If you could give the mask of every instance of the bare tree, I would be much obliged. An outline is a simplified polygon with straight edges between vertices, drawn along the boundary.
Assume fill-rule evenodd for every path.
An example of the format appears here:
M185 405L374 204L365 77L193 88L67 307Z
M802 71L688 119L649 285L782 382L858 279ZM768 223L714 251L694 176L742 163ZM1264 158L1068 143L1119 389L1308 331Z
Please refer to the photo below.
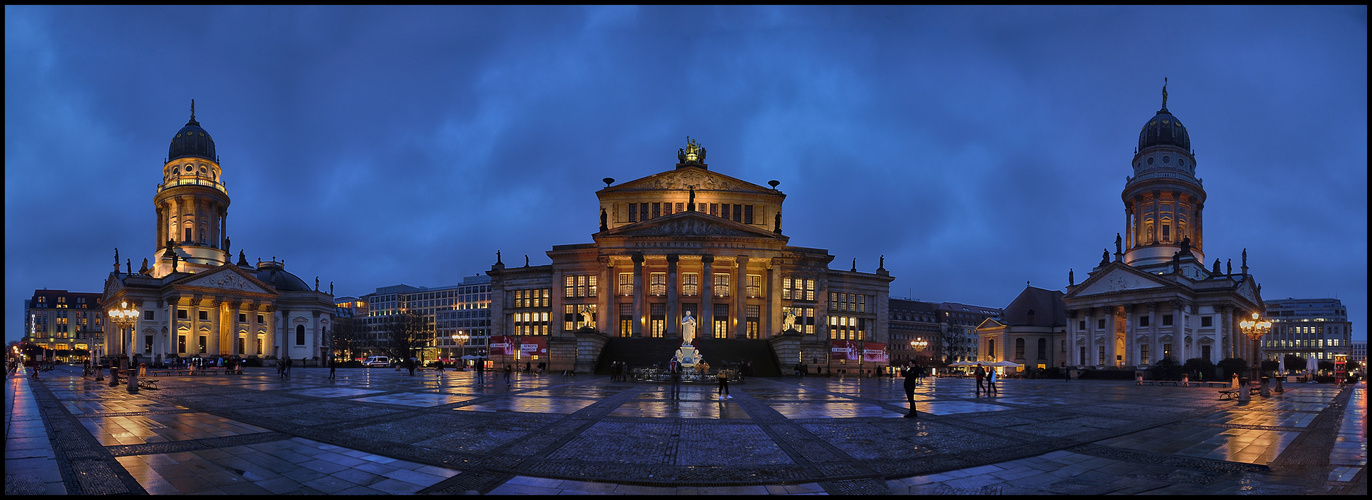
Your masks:
M372 346L373 342L369 328L362 319L345 317L335 318L331 341L331 347L334 352L342 351L346 359L350 360L360 357L363 351Z
M405 312L391 316L384 329L386 346L383 347L389 355L402 360L406 360L412 356L418 357L422 355L423 348L431 346L434 340L434 329L425 316L411 312Z

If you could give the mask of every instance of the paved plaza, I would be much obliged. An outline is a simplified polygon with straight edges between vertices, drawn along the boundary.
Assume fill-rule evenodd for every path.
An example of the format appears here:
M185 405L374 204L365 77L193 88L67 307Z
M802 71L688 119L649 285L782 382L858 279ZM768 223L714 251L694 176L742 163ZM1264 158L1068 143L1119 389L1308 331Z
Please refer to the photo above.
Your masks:
M1366 494L1366 383L1342 389L1328 384L1286 384L1286 392L1246 403L1219 400L1217 388L1140 386L1117 381L1003 380L997 397L975 396L971 379L931 378L916 391L919 419L904 418L906 403L900 380L808 377L754 378L730 386L732 399L718 400L714 385L683 384L681 400L670 400L666 385L609 381L608 377L517 374L508 386L499 373L478 382L474 373L421 371L414 376L390 369L339 369L333 381L325 368L296 369L283 381L272 368L248 368L243 375L158 376L159 388L135 393L81 376L79 367L63 366L30 380L26 369L6 379L6 493L91 494L590 494Z

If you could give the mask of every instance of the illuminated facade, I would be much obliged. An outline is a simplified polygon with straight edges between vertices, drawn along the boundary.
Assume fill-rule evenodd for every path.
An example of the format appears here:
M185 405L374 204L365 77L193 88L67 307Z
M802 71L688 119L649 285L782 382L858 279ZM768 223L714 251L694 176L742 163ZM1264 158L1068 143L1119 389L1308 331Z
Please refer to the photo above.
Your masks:
M976 328L985 318L999 319L1002 315L1002 309L948 302L935 303L903 299L890 299L888 309L890 317L890 359L894 365L915 358L917 354L921 357L945 362L968 361L977 359L978 345ZM922 350L917 350L910 345L911 339L927 343Z
M1206 193L1196 173L1196 162L1187 130L1166 108L1167 93L1164 85L1162 108L1144 125L1133 161L1133 176L1128 177L1122 194L1125 224L1123 236L1116 235L1114 259L1106 249L1100 262L1079 285L1071 275L1064 300L1067 309L1066 356L1059 364L1074 367L1148 367L1167 357L1179 363L1199 357L1215 362L1230 356L1253 360L1251 342L1239 331L1238 322L1264 309L1257 281L1249 274L1244 251L1241 271L1236 273L1229 264L1221 271L1218 258L1208 270L1204 262L1203 213Z
M318 277L313 288L285 269L284 260L259 261L254 268L240 250L237 263L231 262L227 222L229 199L212 137L195 121L193 104L190 121L173 136L154 197L156 242L154 254L135 271L130 259L121 264L116 249L114 271L107 277L100 305L106 312L127 305L140 313L133 325L110 325L105 330L104 346L111 362L120 357L156 363L169 358L234 356L285 357L315 359L325 354L328 331L335 313L331 292L320 292Z
M874 273L827 268L833 257L824 250L791 246L781 230L783 195L772 181L770 189L712 171L705 162L705 149L692 141L679 152L675 169L616 185L606 178L607 187L597 191L599 230L591 235L594 243L559 245L547 252L551 265L507 267L500 257L491 269L491 330L495 335L546 336L552 367L591 370L608 339L618 337L680 338L682 319L689 313L697 322L697 338L770 340L780 366L790 367L799 360L827 359L831 339L887 343L889 273L880 264Z
M104 315L99 305L101 294L38 289L31 298L25 300L25 335L21 341L54 351L55 358L68 362L83 360L92 353L99 352L103 344L103 334Z
M977 351L986 355L976 357L975 361L1012 361L1027 367L1045 369L1051 366L1061 366L1067 354L1065 337L1066 319L1063 292L1027 286L1004 310L1001 318L986 318L977 326L978 344Z
M1272 321L1272 328L1269 334L1261 340L1266 359L1279 359L1286 354L1306 358L1313 356L1317 359L1332 361L1337 353L1352 356L1352 326L1345 307L1338 299L1299 299L1290 298L1266 301L1266 317Z
M361 319L371 332L372 354L385 354L382 350L387 345L386 330L388 322L397 314L404 312L415 313L425 318L427 325L434 331L434 341L429 345L437 351L429 351L438 357L449 358L454 354L464 351L475 354L485 349L490 333L490 276L478 275L464 278L461 284L437 287L417 287L402 284L378 288L374 293L363 295L354 301L357 318ZM459 343L453 336L459 333L468 336L464 343Z

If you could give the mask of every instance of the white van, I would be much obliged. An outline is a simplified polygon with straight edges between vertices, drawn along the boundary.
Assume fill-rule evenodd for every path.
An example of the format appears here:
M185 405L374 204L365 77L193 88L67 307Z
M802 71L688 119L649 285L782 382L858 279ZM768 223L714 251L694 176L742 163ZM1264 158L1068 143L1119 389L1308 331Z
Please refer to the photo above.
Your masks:
M375 356L370 356L362 363L366 367L390 367L390 362L388 356L380 355Z

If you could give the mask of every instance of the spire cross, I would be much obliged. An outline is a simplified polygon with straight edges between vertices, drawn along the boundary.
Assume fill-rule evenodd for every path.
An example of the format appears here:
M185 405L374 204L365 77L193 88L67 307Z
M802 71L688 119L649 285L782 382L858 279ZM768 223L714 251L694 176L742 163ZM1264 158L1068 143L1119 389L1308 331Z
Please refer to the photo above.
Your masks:
M194 103L194 99L192 99L191 102L191 116L192 120L194 119L195 107Z

